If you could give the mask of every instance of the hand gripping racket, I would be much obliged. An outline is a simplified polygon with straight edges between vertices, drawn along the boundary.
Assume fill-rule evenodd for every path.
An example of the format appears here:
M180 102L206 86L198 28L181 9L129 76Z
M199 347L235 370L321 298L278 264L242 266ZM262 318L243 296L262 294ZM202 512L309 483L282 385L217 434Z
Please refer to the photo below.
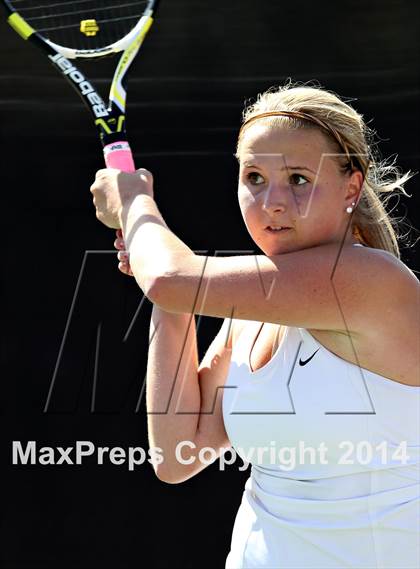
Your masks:
M5 6L8 13L8 22L21 37L44 50L50 61L62 76L67 79L81 97L93 115L103 147L106 166L133 173L135 167L131 150L126 136L125 123L126 91L127 72L139 50L151 25L159 0L0 0ZM77 59L96 59L122 52L111 83L108 106L104 101L92 84L73 62Z

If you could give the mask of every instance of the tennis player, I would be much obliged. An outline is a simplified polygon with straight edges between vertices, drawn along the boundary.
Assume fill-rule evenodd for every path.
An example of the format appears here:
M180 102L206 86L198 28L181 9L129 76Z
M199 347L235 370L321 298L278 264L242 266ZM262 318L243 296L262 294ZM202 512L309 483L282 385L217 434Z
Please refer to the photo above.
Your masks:
M291 82L263 93L245 112L236 147L239 164L238 199L247 230L264 255L217 258L197 255L167 227L154 199L152 174L144 169L129 175L115 170L100 170L92 187L97 218L107 226L118 229L115 243L122 272L133 275L146 296L153 302L147 375L149 445L163 449L164 462L154 467L158 478L169 483L181 483L201 471L210 462L203 459L205 447L214 449L213 462L231 447L252 467L235 521L226 568L327 569L419 569L420 563L420 289L418 279L400 259L398 224L386 209L388 198L403 189L411 173L401 174L396 166L380 160L374 152L373 133L353 107L322 87ZM202 361L198 362L194 313L225 319Z

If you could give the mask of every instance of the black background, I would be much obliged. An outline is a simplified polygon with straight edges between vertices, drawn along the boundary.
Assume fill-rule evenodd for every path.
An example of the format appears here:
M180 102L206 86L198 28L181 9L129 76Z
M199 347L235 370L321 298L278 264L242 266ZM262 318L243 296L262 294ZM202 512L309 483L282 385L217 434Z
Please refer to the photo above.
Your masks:
M103 167L100 146L88 114L70 87L58 76L43 54L25 43L2 21L0 25L1 195L3 228L2 379L2 506L3 566L10 568L122 568L147 567L165 568L224 567L234 520L248 472L239 472L240 461L221 473L217 462L183 485L168 485L158 480L148 462L129 472L126 465L98 464L89 458L80 466L12 466L12 440L35 441L40 446L74 446L75 440L89 440L99 446L148 447L144 399L136 410L146 367L150 302L143 305L126 342L121 342L142 298L135 280L119 273L113 247L114 233L97 222L89 190L96 170ZM236 199L237 166L233 154L244 101L290 77L296 81L318 80L322 86L348 98L379 135L382 157L395 155L402 170L419 171L419 2L398 0L328 2L248 0L217 3L191 0L162 0L159 16L133 68L129 86L128 129L137 164L154 172L156 202L170 228L194 250L213 253L217 250L257 251L244 226ZM405 187L413 197L400 199L396 212L418 228L420 198L417 175ZM198 331L200 356L221 324L218 319L202 318ZM84 66L84 72L104 87L115 62L108 60L100 66ZM402 250L402 259L413 271L420 267L419 253L411 246ZM95 411L91 412L96 343L99 347ZM47 412L43 412L52 378L55 384Z

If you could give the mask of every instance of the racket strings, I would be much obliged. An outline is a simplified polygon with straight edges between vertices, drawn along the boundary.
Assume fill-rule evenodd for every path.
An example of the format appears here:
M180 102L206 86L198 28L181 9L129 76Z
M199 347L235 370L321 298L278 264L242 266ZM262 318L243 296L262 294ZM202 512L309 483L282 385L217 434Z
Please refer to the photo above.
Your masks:
M26 21L37 31L52 41L60 45L77 49L97 49L116 42L127 34L135 26L149 4L148 0L72 0L74 1L64 0L60 2L56 0L15 0L12 5Z
M35 16L31 16L32 21L39 20L47 20L56 16L56 14L50 14L52 15ZM58 15L63 16L74 15L74 2L67 2L66 4L71 8L73 5L73 10L69 12L62 12ZM76 12L80 15L87 14L87 13L92 14L92 8L84 8L86 9L81 9ZM109 11L114 10L114 6L108 6L100 9L101 14ZM138 2L130 2L132 3L122 4L119 7L121 8L131 6L138 6ZM55 6L59 6L62 8L64 5L64 3L60 5L56 4ZM86 0L79 0L79 2L86 2ZM40 6L40 7L35 9L44 8ZM133 15L128 17L134 17Z

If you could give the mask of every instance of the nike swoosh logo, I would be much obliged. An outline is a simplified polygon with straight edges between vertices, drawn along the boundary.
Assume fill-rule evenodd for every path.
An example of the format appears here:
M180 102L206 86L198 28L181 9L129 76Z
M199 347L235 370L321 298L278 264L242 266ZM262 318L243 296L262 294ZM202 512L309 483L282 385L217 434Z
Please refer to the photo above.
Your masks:
M319 347L308 359L304 361L300 358L299 363L302 366L306 365L315 355L319 350Z

